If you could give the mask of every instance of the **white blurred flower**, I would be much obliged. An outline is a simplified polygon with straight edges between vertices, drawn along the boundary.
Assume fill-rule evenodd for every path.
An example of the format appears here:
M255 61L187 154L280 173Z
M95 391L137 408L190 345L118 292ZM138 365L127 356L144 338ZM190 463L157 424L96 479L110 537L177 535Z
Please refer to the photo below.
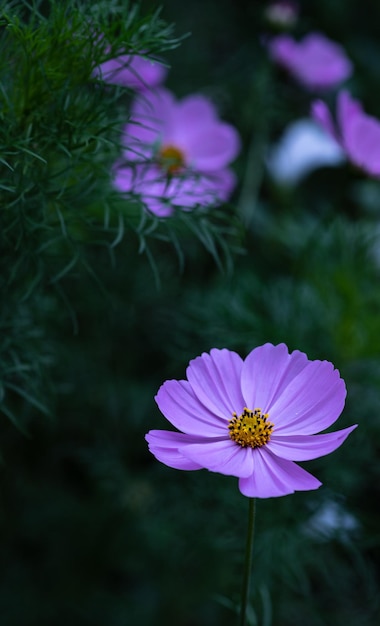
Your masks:
M271 149L267 162L269 172L274 180L281 184L288 186L294 186L304 177L317 168L338 165L345 161L344 152L337 142L316 123L310 119L306 118L297 121L289 126L284 133L278 144Z
M271 25L278 28L290 28L294 26L297 21L299 10L298 3L291 0L276 0L264 9L264 16Z
M350 513L345 510L343 506L335 501L327 501L319 508L305 525L303 529L306 534L321 540L327 540L334 537L338 537L341 539L346 539L354 532L359 530L360 525L357 519Z

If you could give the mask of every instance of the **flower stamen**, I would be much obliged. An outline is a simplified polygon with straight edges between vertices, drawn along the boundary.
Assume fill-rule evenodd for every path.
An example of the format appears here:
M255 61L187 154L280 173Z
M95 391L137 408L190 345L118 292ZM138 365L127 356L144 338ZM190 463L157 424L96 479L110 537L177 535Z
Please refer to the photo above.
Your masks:
M255 448L260 447L268 443L275 424L268 420L269 414L262 413L261 409L257 408L252 411L245 407L242 414L239 416L234 411L233 417L230 421L228 426L230 438L241 446Z
M170 174L176 173L184 168L185 164L185 157L182 151L176 147L172 145L168 145L161 148L158 155L158 159L161 166Z

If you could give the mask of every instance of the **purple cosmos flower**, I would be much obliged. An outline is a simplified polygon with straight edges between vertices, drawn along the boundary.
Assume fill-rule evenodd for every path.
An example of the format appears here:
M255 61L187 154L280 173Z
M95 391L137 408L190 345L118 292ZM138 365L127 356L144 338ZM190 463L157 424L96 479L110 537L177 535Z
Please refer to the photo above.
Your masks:
M187 369L187 380L168 380L161 386L155 399L162 413L180 432L153 430L146 435L150 450L158 460L173 468L187 470L205 469L239 478L239 488L243 495L262 498L280 496L299 491L317 489L322 483L294 462L313 459L328 454L340 446L356 425L335 432L316 434L332 425L343 410L346 394L345 384L331 363L326 361L310 361L304 353L296 350L290 354L284 344L274 346L268 343L255 349L243 360L237 353L224 349L214 349L191 361Z
M127 165L117 164L115 168L114 186L121 192L133 192L141 195L148 209L158 215L170 215L173 205L189 208L199 205L204 206L227 201L235 185L235 176L228 166L237 155L240 149L240 139L234 127L220 120L215 107L209 99L201 95L191 95L178 101L169 90L162 88L137 98L132 107L130 123L125 127L123 140L125 145L124 156Z
M337 121L336 125L325 102L317 101L312 104L312 115L330 135L339 142L351 162L373 176L380 176L380 121L364 113L361 104L350 96L347 91L342 91L338 94L337 105Z
M307 88L315 90L332 88L348 78L352 72L352 65L341 46L328 39L323 35L318 33L310 33L302 41L298 42L288 35L281 35L272 39L269 44L269 50L272 58L286 69L302 84Z
M99 78L105 82L110 84L124 86L140 92L157 87L163 83L167 74L167 68L157 60L149 59L139 55L125 54L104 62L94 69L94 76Z

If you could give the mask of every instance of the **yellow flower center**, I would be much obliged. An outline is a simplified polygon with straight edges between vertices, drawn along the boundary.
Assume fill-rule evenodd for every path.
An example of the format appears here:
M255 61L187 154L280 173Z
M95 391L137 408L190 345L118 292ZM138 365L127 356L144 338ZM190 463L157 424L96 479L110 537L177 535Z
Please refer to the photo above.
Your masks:
M171 145L169 145L162 148L159 152L158 157L160 165L166 169L168 173L172 174L177 172L181 170L185 165L185 157L181 150Z
M245 407L242 414L239 417L234 411L233 416L228 425L230 438L244 448L248 446L254 448L260 447L266 444L269 440L275 424L267 420L270 415L262 413L261 409L257 408L252 411Z

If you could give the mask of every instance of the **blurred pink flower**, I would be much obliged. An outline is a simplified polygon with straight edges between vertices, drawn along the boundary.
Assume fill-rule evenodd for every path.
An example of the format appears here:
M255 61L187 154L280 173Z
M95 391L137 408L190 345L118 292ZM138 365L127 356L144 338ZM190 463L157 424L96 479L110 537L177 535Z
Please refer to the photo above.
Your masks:
M312 105L312 116L333 138L339 142L351 162L369 174L375 176L380 176L380 121L364 112L360 103L356 100L346 91L341 91L338 95L336 121L335 123L327 106L323 101L315 101Z
M346 392L345 383L329 361L310 361L305 354L297 350L289 354L287 347L283 344L275 346L268 343L255 349L243 360L237 353L224 349L214 349L191 361L187 369L187 380L168 380L160 388L155 399L159 408L172 425L181 431L152 430L145 436L150 450L159 461L175 469L194 470L205 468L211 471L239 477L239 490L246 496L263 498L287 495L296 491L317 489L322 483L294 462L314 459L330 453L341 445L356 425L334 432L314 434L331 426L338 418L344 407Z
M191 95L178 101L168 89L160 88L135 99L131 112L131 118L124 131L123 142L125 146L124 157L126 164L118 163L115 168L114 185L120 192L131 192L141 195L148 209L157 215L166 216L172 212L172 204L190 209L197 205L206 206L227 201L235 185L235 174L227 167L240 151L240 138L234 127L220 120L215 107L209 99L201 95Z
M163 83L167 75L168 70L163 64L156 60L150 59L139 55L125 54L104 62L94 69L94 76L110 84L128 87L137 91L142 91L157 87Z
M148 210L160 217L169 217L173 212L174 206L183 210L190 210L197 206L211 206L228 200L236 181L233 171L227 168L217 172L203 175L186 172L182 175L172 175L167 177L159 165L147 165L139 164L133 167L121 165L115 168L114 179L114 185L121 192L128 193L132 192L142 198Z
M269 49L272 59L285 68L302 84L309 89L316 90L332 88L348 78L352 72L352 64L346 55L342 47L328 39L324 35L317 33L311 33L298 43L290 35L281 35L274 38L269 42Z

